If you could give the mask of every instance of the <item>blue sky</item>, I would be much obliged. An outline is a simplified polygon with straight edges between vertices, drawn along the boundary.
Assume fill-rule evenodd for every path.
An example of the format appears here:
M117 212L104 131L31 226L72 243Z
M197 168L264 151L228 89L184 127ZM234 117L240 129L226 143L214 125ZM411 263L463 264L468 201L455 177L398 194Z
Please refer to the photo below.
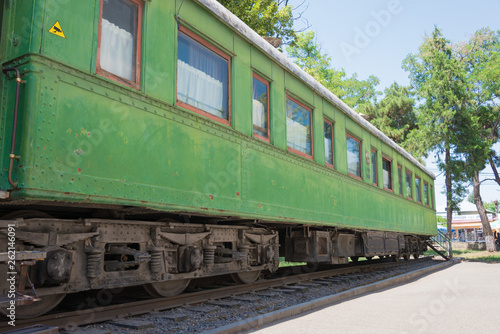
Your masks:
M457 42L469 39L479 28L488 27L493 30L500 30L500 0L431 0L359 0L351 1L329 0L291 0L294 7L303 2L305 3L298 9L299 13L304 10L303 17L307 19L311 29L316 32L316 37L324 52L331 56L333 68L343 68L349 75L357 72L359 79L365 79L374 74L380 79L379 91L388 87L395 81L403 85L409 85L408 73L402 69L401 64L408 54L416 53L425 36L431 34L435 26L439 27L445 37L453 42ZM500 198L500 187L491 181L486 181L481 189L483 200L489 201ZM444 183L443 176L436 179L436 200L438 209L445 206L445 197L441 194ZM437 175L441 173L430 158L426 166ZM298 21L295 28L303 27L305 23ZM483 171L486 178L492 169Z

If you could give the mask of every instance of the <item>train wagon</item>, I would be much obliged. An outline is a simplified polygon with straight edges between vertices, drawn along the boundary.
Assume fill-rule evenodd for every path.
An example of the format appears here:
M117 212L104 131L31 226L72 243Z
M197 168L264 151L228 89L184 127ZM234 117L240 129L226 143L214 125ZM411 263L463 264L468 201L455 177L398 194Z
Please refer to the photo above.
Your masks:
M0 59L2 66L0 87L0 310L8 316L14 307L17 318L35 317L52 309L68 294L89 290L141 285L153 296L170 296L182 292L192 279L229 274L240 283L254 282L262 272L278 269L280 256L289 261L335 264L376 256L417 257L425 250L425 240L436 233L433 174L411 156L214 0L145 1L141 0L0 0Z

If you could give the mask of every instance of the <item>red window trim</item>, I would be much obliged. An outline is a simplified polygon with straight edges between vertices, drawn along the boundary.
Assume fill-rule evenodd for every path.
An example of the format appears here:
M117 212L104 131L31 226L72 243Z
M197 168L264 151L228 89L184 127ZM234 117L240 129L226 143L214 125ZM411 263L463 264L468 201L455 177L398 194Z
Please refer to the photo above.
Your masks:
M252 133L254 137L264 141L270 143L270 94L269 96L270 88L270 82L261 76L254 72L252 78L254 78L266 85L267 89L267 137L265 137L255 132ZM253 127L253 118L252 120L252 129Z
M422 181L420 177L416 175L415 176L415 180L419 179L420 190L419 192L418 190L416 185L416 195L417 195L415 199L416 202L420 204L422 204L422 202L423 201L418 201L418 194L419 193L420 193L420 199L422 200ZM417 194L417 190L418 192Z
M311 155L304 153L287 146L288 151L289 151L296 154L306 158L310 160L313 160L314 153L313 140L314 136L313 135L313 127L312 116L313 110L302 103L286 94L286 98L289 99L305 109L309 111L309 117L311 129L310 139L311 141Z
M348 132L346 132L346 135L359 143L359 154L360 172L360 176L355 175L348 172L348 175L360 180L363 180L363 172L362 153L362 141L353 135L352 135Z
M141 81L141 61L142 39L142 32L143 10L144 2L141 0L125 0L131 2L132 2L138 5L137 39L136 43L136 56L135 54L136 62L135 66L136 68L136 72L135 81L133 81L120 77L101 68L100 64L101 48L102 21L103 5L103 0L100 0L99 22L98 27L98 35L96 61L96 73L102 76L112 80L136 89L140 91Z
M389 183L392 188L393 189L386 188L384 184L384 188L384 189L391 192L394 192L394 188L392 172L392 159L388 157L383 154L382 157L382 170L383 168L383 164L384 160L388 161L389 163ZM384 179L383 182L384 183Z
M329 164L329 163L325 161L325 165L333 169L335 169L335 165L334 144L334 133L333 129L334 129L333 125L333 121L331 121L326 118L324 118L324 121L325 123L329 123L331 126L332 131L331 135L332 137L332 141L331 145L332 145L331 149L332 153L332 160L333 164Z
M398 164L397 167L398 165L398 182L400 183L399 185L400 187L399 186L400 194L399 194L402 198L403 196L403 180L402 169L402 165ZM399 179L399 171L401 171L401 182Z
M183 33L188 36L223 58L227 61L228 69L228 119L224 119L190 105L177 99L177 81L176 83L176 102L178 106L196 113L225 125L231 126L231 58L230 56L211 44L198 35L181 25L179 25L178 31ZM178 54L177 57L178 60Z
M378 158L377 155L378 151L372 147L371 150L371 152L375 154L375 163L372 158L372 169L371 171L373 172L373 164L375 167L375 183L373 183L373 175L372 178L372 185L377 186L378 186L378 160L377 162ZM371 158L373 157L369 157Z
M423 181L424 186L423 190L424 196L425 197L425 185L427 185L427 204L425 204L425 198L424 199L424 205L430 207L429 194L429 184L427 182Z
M413 187L412 183L413 179L413 173L407 169L405 169L405 185L406 183L406 174L410 174L410 195L409 197L407 193L405 198L410 199L413 201Z

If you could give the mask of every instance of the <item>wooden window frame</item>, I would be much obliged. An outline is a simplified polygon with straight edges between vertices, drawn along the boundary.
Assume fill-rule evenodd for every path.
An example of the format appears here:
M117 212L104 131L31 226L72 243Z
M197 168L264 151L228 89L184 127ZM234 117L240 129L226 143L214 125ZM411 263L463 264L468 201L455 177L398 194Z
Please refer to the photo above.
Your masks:
M385 182L383 177L383 186L385 190L392 192L394 192L393 188L394 188L392 172L392 159L384 155L382 155L382 170L384 171L383 167L384 161L384 160L388 162L389 162L389 183L391 187L391 189L385 187Z
M403 180L402 169L402 165L400 164L397 165L398 169L398 174L399 190L399 194L402 198L403 196ZM401 179L400 177L401 175Z
M143 14L144 4L143 0L123 0L128 1L138 5L137 36L136 42L135 67L135 82L118 76L101 68L100 64L101 52L102 19L103 11L103 0L100 0L99 18L98 27L98 34L96 60L96 73L102 76L135 89L140 90L141 82L141 74L142 36Z
M413 201L413 172L407 169L405 169L405 186L407 183L406 175L409 174L410 174L410 194L407 193L406 196L406 198Z
M286 99L289 99L308 111L309 111L310 119L309 117L311 129L310 139L311 143L311 155L301 152L292 148L287 145L287 149L291 152L308 159L313 161L314 152L313 137L314 139L313 132L313 112L312 108L308 107L307 106L296 99L287 94L286 95ZM286 106L285 108L285 113L286 111ZM287 144L288 142L288 137L287 139Z
M363 180L363 171L362 152L362 141L353 135L348 132L346 132L346 136L351 138L358 142L359 144L359 156L360 172L360 176L359 176L349 173L349 166L347 169L349 177L350 176L360 180Z
M423 202L425 206L426 206L430 207L429 194L429 184L425 181L423 181L424 187L423 185L424 200ZM425 188L427 185L427 197L425 194ZM427 199L427 204L425 204L425 199Z
M226 119L222 118L183 102L178 99L177 90L177 79L178 73L177 62L179 58L178 53L178 45L177 47L176 70L176 102L177 106L178 106L196 113L210 119L222 124L229 126L231 126L231 56L227 54L198 35L184 26L179 25L177 36L177 41L179 37L179 33L183 33L194 40L199 43L203 46L215 53L227 61L228 72L227 93L227 98L228 118Z
M416 186L415 184L416 196L415 201L420 204L422 204L422 181L420 177L415 174L415 180ZM417 186L417 181L416 183L417 178L419 181L419 185L420 191L418 191ZM418 194L420 194L420 202L418 199Z
M378 186L378 180L379 182L378 175L378 151L374 148L372 146L370 154L371 166L371 172L374 173L371 178L372 185L379 187ZM373 178L375 175L375 182L373 182ZM374 154L375 159L374 161L373 156ZM375 169L375 173L374 172Z
M252 89L253 87L253 80L254 78L266 85L267 91L267 138L253 131L254 124L253 121L253 112L252 115L252 127L253 135L254 137L264 141L270 143L270 94L269 96L270 90L270 82L261 76L254 72L253 71L252 82Z
M335 161L334 138L334 123L326 118L324 118L324 123L329 123L331 126L332 131L331 133L332 141L331 145L332 159L333 164L329 164L325 159L325 165L330 168L335 169ZM325 152L325 156L326 158L326 151ZM325 150L326 150L326 146L325 145Z

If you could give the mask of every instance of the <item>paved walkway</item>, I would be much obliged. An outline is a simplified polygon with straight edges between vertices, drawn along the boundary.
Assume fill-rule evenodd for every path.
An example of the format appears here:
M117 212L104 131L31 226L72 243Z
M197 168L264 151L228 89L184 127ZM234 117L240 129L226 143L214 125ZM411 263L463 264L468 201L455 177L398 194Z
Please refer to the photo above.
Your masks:
M464 262L422 278L414 282L344 302L307 315L255 331L262 334L325 333L431 333L500 333L500 264L491 264L475 262Z

